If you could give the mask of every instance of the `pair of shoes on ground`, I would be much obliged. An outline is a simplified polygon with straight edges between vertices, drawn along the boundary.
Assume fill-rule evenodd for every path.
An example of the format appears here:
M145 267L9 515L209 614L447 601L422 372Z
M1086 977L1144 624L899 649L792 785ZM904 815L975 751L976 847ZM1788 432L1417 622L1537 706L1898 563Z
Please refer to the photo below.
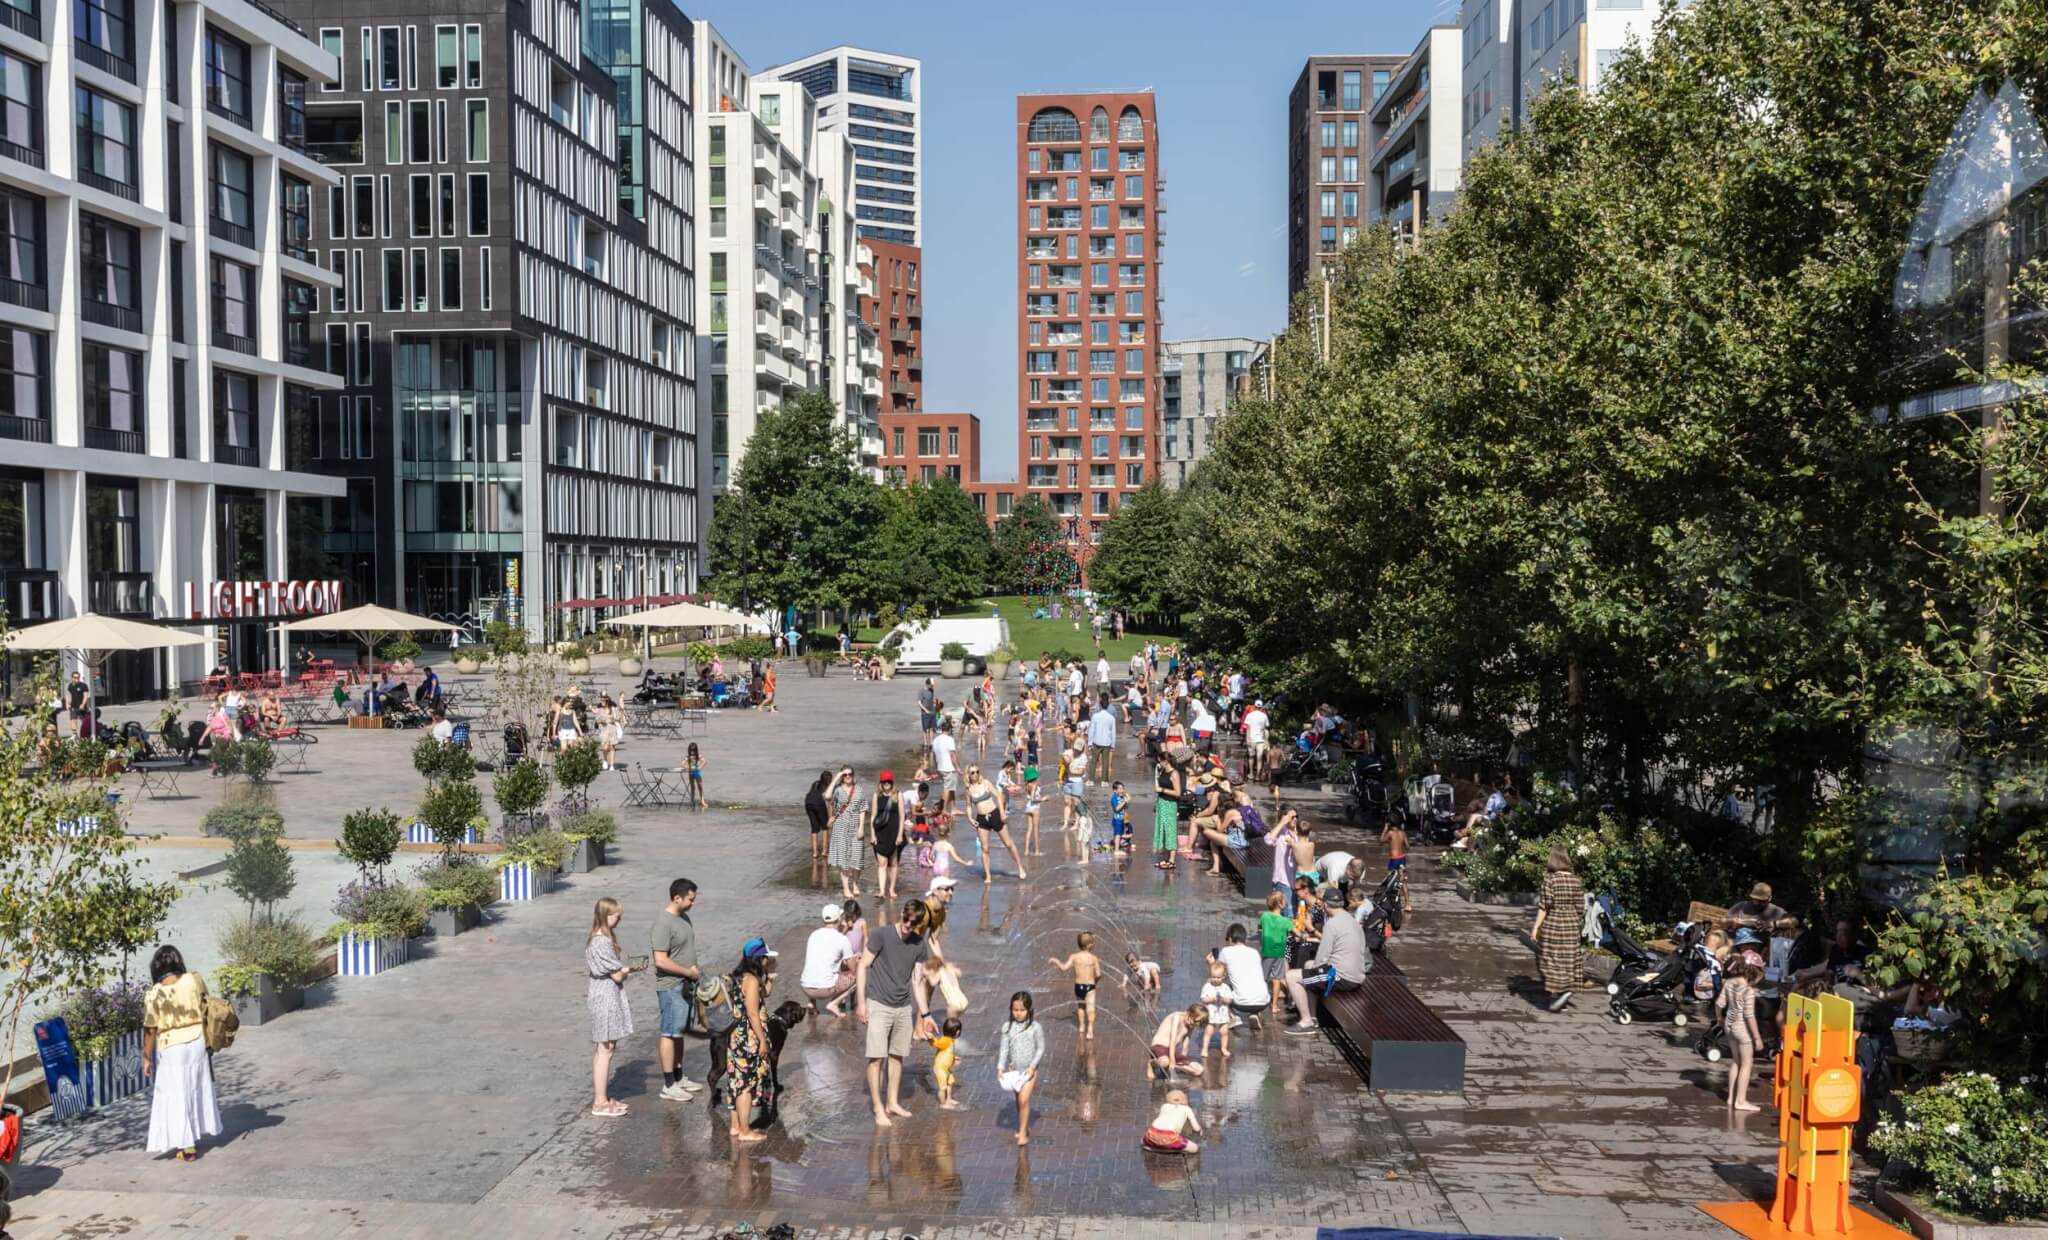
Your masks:
M683 1102L693 1100L703 1087L699 1084L685 1077L679 1077L674 1084L665 1086L660 1092L660 1097L669 1101Z

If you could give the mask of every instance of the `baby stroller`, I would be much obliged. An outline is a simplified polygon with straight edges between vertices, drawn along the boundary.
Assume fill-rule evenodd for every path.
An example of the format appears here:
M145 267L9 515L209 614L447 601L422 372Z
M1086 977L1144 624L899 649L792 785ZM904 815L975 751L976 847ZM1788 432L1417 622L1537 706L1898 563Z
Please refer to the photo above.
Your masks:
M1654 967L1656 957L1636 941L1621 924L1621 909L1617 898L1611 891L1595 899L1592 915L1598 929L1597 944L1613 952L1618 962L1614 973L1618 976L1630 970L1640 970ZM1607 992L1612 995L1618 992L1617 983L1610 981Z
M1704 926L1695 924L1684 927L1676 950L1667 956L1651 957L1647 963L1633 967L1619 966L1608 988L1610 995L1610 1011L1617 1023L1626 1025L1637 1019L1668 1020L1677 1028L1688 1024L1687 1010L1691 1005L1690 988L1699 946L1704 936Z
M506 766L516 764L527 756L529 744L528 730L524 724L515 722L506 724L503 729L503 759Z
M434 722L431 714L409 694L403 696L393 693L385 696L382 713L387 727L402 728L421 728L429 726Z
M1457 817L1454 786L1439 775L1410 777L1404 784L1407 816L1410 828L1426 842L1443 845L1449 844L1455 837Z

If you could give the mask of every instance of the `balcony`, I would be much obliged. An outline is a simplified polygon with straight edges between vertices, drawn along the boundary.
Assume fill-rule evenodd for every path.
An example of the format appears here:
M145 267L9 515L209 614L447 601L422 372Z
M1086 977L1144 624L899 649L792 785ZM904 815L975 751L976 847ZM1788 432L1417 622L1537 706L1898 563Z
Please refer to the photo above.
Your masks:
M908 397L914 394L913 388L901 378L891 377L888 386L890 393L895 396Z
M256 468L261 466L260 455L256 447L248 445L238 445L216 438L214 445L214 461L218 464Z
M908 359L907 368L912 371L917 372L921 374L923 367L923 359L921 353L912 353Z
M213 347L246 354L254 355L258 352L257 343L253 338L231 333L216 322L211 331L211 343Z
M891 343L907 345L911 342L910 332L904 327L892 325L888 333Z
M139 333L144 329L140 310L89 297L81 298L81 315L86 321L121 330Z
M79 39L74 41L74 53L81 62L133 84L137 81L135 66L133 62L85 40Z
M0 156L39 168L45 167L45 160L42 151L0 138ZM0 12L16 12L9 6L0 3Z
M139 201L138 188L133 184L121 181L90 170L80 168L77 173L77 178L81 183L129 201ZM41 166L40 157L37 158L37 166Z
M304 143L305 153L316 161L326 165L351 165L364 163L364 149L362 140L359 138L345 141L308 141Z
M125 430L101 427L87 426L84 430L84 446L95 449L142 454L146 453L146 438L141 430Z
M778 315L756 309L755 318L755 328L757 337L764 345L772 346L779 340L781 332L781 323Z
M1043 260L1056 259L1059 255L1057 246L1044 246L1042 247L1027 247L1025 253L1026 259L1039 259Z
M215 216L209 216L208 228L211 235L252 250L256 248L256 240L254 231L251 227Z
M46 444L51 442L51 424L46 418L9 415L0 415L0 439Z
M42 40L42 26L39 14L27 12L10 4L0 4L0 23L4 23L7 27L32 39Z
M773 216L778 209L779 202L776 196L767 189L756 183L753 188L753 200L755 209L759 212Z
M1078 346L1083 340L1080 332L1061 332L1059 333L1050 333L1046 336L1045 343L1049 346L1073 345Z
M0 301L42 311L48 309L48 290L44 286L0 277Z

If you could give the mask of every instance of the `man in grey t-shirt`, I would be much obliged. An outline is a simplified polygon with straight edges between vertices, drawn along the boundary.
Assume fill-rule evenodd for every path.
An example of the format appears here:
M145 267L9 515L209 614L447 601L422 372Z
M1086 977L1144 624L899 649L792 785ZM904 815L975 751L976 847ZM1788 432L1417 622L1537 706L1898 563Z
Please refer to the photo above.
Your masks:
M866 1027L867 1080L877 1127L892 1126L891 1116L911 1116L899 1101L903 1060L909 1052L912 1040L914 1004L918 1023L927 1037L934 1032L924 997L913 983L916 967L932 954L924 933L925 910L917 901L906 902L896 925L878 930L870 937L856 976L856 1016ZM884 1061L887 1069L887 1096L885 1104L882 1086Z
M665 1084L660 1096L669 1101L689 1101L700 1087L682 1071L683 1038L695 1005L695 986L700 976L693 924L688 913L696 901L697 885L687 878L677 878L670 886L668 903L656 917L652 934L652 963L657 976L656 989L661 1018L657 1046Z
M1310 987L1328 993L1356 990L1370 970L1369 948L1362 929L1354 918L1339 912L1326 919L1316 955L1307 969L1290 969L1285 973L1284 983L1301 1022L1289 1027L1291 1032L1314 1032L1318 1026L1307 993ZM1335 887L1323 891L1323 897L1334 908L1341 908L1342 896Z

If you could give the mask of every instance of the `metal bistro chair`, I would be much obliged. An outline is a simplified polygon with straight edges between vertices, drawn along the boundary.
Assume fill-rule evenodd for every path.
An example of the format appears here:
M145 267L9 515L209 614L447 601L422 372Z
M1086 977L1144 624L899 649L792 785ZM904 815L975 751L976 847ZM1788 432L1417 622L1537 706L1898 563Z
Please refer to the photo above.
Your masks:
M621 765L616 768L626 792L625 807L654 807L655 785L639 773L637 764L630 773L625 765Z

